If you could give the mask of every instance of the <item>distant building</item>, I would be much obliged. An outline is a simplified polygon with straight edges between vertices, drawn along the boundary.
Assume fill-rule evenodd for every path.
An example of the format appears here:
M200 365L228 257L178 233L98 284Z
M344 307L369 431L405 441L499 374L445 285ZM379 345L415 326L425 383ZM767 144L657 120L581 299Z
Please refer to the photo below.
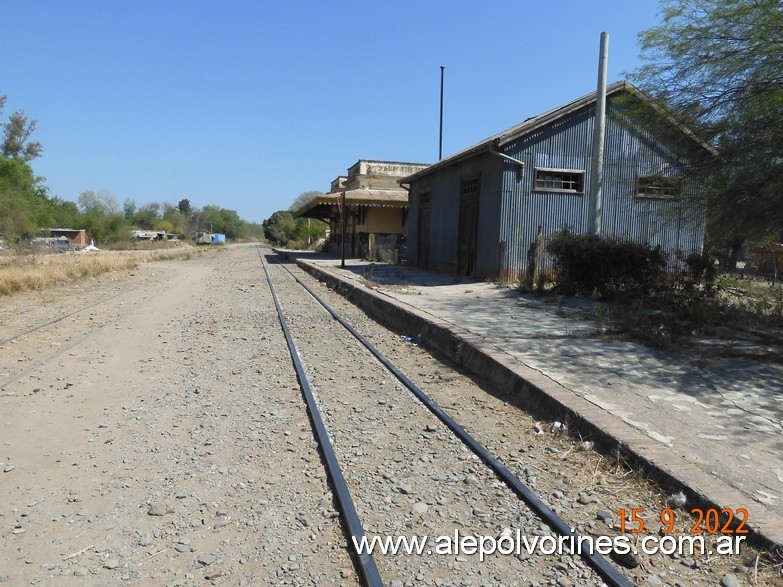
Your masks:
M226 245L226 235L222 233L215 233L203 231L200 231L196 233L195 241L197 245Z
M348 170L347 176L341 176L332 181L329 193L314 198L293 213L297 216L320 219L329 223L328 251L334 254L341 254L342 230L340 223L343 194L346 208L346 255L371 259L382 257L388 252L398 250L405 245L408 211L408 192L397 183L401 178L426 168L427 164L364 160L360 160Z
M400 180L410 185L409 263L425 268L481 278L498 277L515 280L527 269L527 254L540 231L543 240L564 227L578 234L587 233L594 194L590 193L592 142L597 96L595 92L526 121ZM660 246L672 260L678 251L687 254L701 252L705 227L704 215L694 204L701 190L684 180L689 158L708 154L712 151L627 81L608 85L607 96L600 235Z
M151 230L135 230L131 233L134 239L141 241L176 240L177 240L179 235L176 233L170 233L165 231Z
M53 238L57 238L64 237L68 239L71 248L79 249L88 245L90 240L86 229L56 228L50 230L50 236Z

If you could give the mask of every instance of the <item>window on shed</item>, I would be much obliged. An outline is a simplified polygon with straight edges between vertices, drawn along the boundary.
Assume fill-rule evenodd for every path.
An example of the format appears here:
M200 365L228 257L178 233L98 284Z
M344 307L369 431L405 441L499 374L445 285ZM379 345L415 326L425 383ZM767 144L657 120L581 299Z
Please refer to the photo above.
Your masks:
M461 195L464 197L468 197L477 196L479 191L479 186L480 178L477 174L475 177L468 178L461 181Z
M667 176L652 175L644 176L639 175L637 183L637 197L641 198L662 199L672 199L680 196L682 189L682 178Z
M584 178L585 172L581 170L551 169L542 168L535 168L535 174L534 191L541 191L571 193L584 193Z

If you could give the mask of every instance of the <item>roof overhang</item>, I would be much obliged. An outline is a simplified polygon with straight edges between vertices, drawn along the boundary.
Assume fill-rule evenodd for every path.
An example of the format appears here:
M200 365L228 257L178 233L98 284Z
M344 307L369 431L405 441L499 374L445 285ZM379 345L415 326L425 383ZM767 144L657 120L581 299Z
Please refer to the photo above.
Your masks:
M293 213L295 216L302 217L316 218L324 220L339 217L339 208L344 192L346 207L356 207L361 205L375 207L408 208L408 192L403 189L383 189L361 188L330 193L314 197Z

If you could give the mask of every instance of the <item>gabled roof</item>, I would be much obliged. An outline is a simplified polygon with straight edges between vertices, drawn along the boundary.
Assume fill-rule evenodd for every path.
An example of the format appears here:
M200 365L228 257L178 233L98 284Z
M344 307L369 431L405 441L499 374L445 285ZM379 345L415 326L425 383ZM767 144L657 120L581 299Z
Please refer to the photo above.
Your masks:
M490 137L449 157L445 158L425 169L400 180L400 183L407 183L431 172L446 167L480 153L500 148L520 138L557 121L596 102L597 98L597 90L557 108L528 119L517 125ZM648 96L628 81L623 80L608 85L606 89L606 98L626 92L633 95L648 104L655 110L662 115L704 149L714 153L714 149L696 137L692 131L677 121L673 116L658 105Z

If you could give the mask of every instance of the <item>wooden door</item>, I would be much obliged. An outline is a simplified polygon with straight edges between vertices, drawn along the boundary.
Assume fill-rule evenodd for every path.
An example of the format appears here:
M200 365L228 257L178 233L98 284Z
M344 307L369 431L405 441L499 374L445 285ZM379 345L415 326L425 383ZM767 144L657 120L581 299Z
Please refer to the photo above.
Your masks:
M475 271L477 252L479 205L479 177L463 180L459 205L459 219L457 241L457 271L459 275L473 276Z

